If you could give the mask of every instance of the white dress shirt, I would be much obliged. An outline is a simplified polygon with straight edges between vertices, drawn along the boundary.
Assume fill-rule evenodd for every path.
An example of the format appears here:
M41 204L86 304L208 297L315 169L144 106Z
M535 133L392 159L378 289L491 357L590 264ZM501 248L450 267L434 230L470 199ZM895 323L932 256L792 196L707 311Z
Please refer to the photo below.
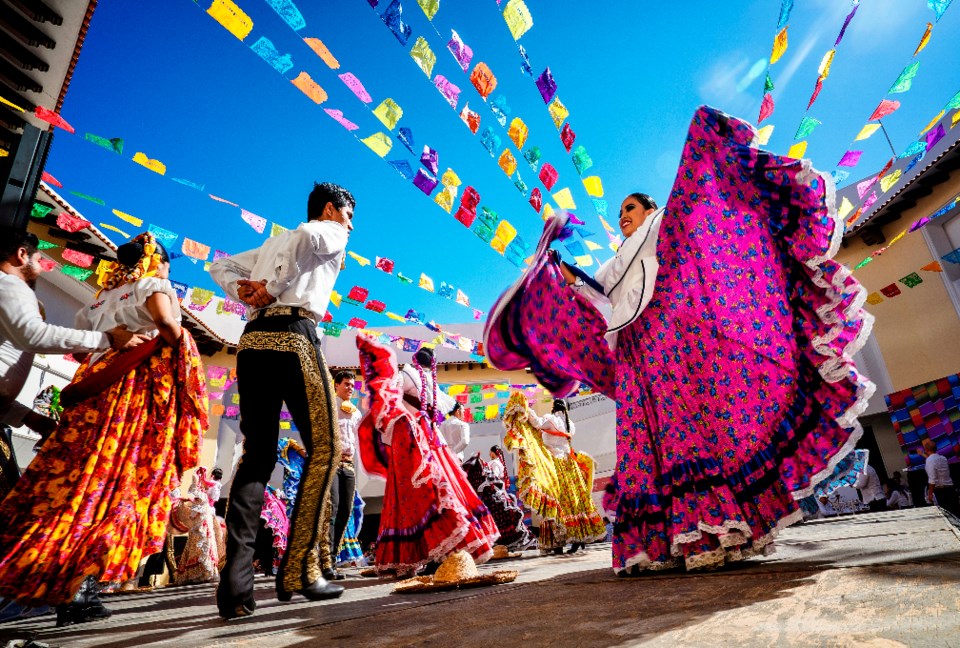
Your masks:
M540 420L540 427L544 443L555 457L561 458L569 455L571 448L570 440L566 437L561 435L555 434L555 432L565 433L569 433L571 437L575 434L575 425L571 420L569 431L567 428L564 415L550 413L543 416Z
M496 478L502 480L505 478L506 470L504 464L498 459L492 459L487 463Z
M943 456L936 453L931 453L926 459L925 464L925 468L928 478L928 483L933 485L934 488L948 487L954 485L951 477L947 459Z
M890 497L886 499L888 508L895 510L905 508L909 506L907 498L899 490L892 490Z
M341 455L343 459L348 459L352 460L355 453L357 434L359 423L361 419L361 414L358 408L350 401L344 401L338 396L336 397L337 407L337 418L341 447Z
M451 415L440 426L440 431L446 443L452 452L457 455L462 463L464 457L463 451L469 446L470 435L470 426L464 421L456 417Z
M861 491L863 498L863 502L868 504L875 500L885 500L882 486L878 475L875 470L871 465L867 464L863 473L859 474L853 486Z
M106 332L81 331L48 324L42 319L37 298L32 289L20 278L0 271L0 422L16 427L22 425L23 418L32 409L15 401L26 381L36 353L56 353L91 352L108 349L111 343Z
M266 240L260 247L214 261L210 269L212 278L232 300L241 301L237 291L237 280L266 281L266 291L277 300L270 306L287 306L303 308L313 313L315 321L319 323L327 310L331 293L340 270L349 235L345 226L333 221L311 221ZM259 309L247 306L247 316Z

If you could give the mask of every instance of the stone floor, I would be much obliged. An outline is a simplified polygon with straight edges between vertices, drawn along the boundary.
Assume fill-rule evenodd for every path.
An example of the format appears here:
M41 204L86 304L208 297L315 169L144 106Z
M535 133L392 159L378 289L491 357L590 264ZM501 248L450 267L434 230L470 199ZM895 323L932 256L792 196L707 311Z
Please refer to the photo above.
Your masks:
M0 625L0 642L29 637L52 646L73 647L248 646L259 648L306 646L396 647L407 646L545 646L868 646L960 646L960 534L934 507L906 511L855 516L794 526L781 534L776 554L709 573L664 573L629 579L616 578L609 568L609 545L596 545L577 555L540 558L533 552L480 569L517 569L521 575L513 584L447 593L391 595L391 584L357 577L347 579L345 596L333 602L309 603L298 597L291 603L277 603L270 579L258 579L256 594L259 608L253 617L227 623L217 619L212 585L172 588L152 592L116 595L106 598L115 615L111 620L56 630L49 616Z

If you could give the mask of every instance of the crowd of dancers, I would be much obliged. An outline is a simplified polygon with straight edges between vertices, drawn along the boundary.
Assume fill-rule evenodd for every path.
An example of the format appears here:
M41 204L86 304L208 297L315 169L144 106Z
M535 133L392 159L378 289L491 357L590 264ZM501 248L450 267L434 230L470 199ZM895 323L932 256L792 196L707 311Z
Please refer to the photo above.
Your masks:
M512 394L505 413L503 448L515 455L516 489L510 487L503 450L495 446L489 458L463 455L470 433L454 401L439 389L433 352L425 346L402 368L392 349L361 333L355 340L367 400L362 413L353 402L353 374L329 374L317 335L353 229L354 196L338 185L318 184L308 198L307 221L251 250L213 261L210 274L230 298L247 304L247 323L238 345L237 372L244 454L232 477L224 519L214 515L208 476L199 469L184 497L171 496L184 472L196 467L207 422L207 395L201 356L180 320L179 303L169 281L169 255L148 232L121 246L97 296L77 317L77 331L44 325L32 292L16 287L17 313L6 320L51 332L42 345L4 331L4 344L23 344L21 351L87 353L63 397L60 424L25 420L46 435L40 452L0 506L0 595L31 605L56 605L65 623L108 616L95 594L96 583L124 582L134 577L143 558L161 551L170 525L187 534L191 548L177 568L177 581L217 580L216 605L224 620L254 614L254 570L274 574L277 599L341 597L338 551L358 561L362 504L355 490L358 469L386 482L372 559L377 574L405 577L432 572L449 556L465 552L478 564L490 559L498 542L516 550L534 546L524 509L533 515L541 553L574 551L605 536L612 523L612 567L623 576L657 569L714 567L770 551L777 531L803 517L798 503L852 451L860 433L857 419L873 389L850 359L869 333L870 318L862 309L864 293L847 269L832 260L844 228L835 211L831 180L802 162L758 150L751 125L705 107L694 115L674 189L663 209L648 194L630 194L620 206L619 223L625 242L593 278L563 261L550 245L573 226L564 213L549 220L530 266L496 304L485 328L485 347L491 364L503 370L529 368L554 396L567 396L582 382L617 402L617 464L598 508L593 499L594 461L570 444L577 431L562 399L539 416L521 392ZM36 243L26 235L5 246L0 284L29 280L36 261ZM302 442L279 438L278 423L285 402ZM285 469L282 488L267 487L279 457Z

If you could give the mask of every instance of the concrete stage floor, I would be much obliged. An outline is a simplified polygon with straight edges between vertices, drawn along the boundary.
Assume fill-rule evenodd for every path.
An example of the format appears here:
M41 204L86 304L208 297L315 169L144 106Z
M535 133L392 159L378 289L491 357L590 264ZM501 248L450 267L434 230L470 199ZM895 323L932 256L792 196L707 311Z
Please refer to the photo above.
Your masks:
M513 584L447 593L394 595L390 583L356 577L348 578L342 599L312 604L299 597L284 605L275 600L271 579L258 578L256 594L259 608L253 617L227 622L217 619L211 584L103 597L115 616L107 621L56 629L52 615L0 625L0 647L11 639L26 638L63 648L84 647L236 646L267 648L319 646L380 647L425 646L501 647L632 646L850 646L874 648L897 646L960 646L960 531L933 507L903 511L860 515L798 525L781 533L776 554L707 573L668 572L627 579L615 577L610 569L609 545L595 545L579 555L541 558L534 552L480 568L520 570L520 577Z

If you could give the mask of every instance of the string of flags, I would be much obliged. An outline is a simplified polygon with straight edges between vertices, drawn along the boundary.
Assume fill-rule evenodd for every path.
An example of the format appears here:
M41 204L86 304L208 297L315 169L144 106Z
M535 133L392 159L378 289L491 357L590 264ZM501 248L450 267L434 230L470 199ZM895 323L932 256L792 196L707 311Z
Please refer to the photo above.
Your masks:
M463 182L451 167L442 176L439 172L439 152L426 145L419 161L422 166L414 173L412 165L405 159L388 160L386 156L394 150L392 137L380 131L362 139L355 133L361 128L345 116L342 110L325 108L324 112L347 130L356 141L362 144L430 199L439 185L443 187L432 200L447 213L453 213L457 195ZM517 229L492 209L483 207L490 220L478 223L473 232L499 254L518 268L522 267L531 248L517 233ZM233 0L214 0L205 12L242 42L253 31L253 22ZM350 71L336 75L379 121L392 132L402 116L402 109L394 100L385 101L372 112L367 105L374 101L360 80ZM250 48L284 78L294 67L291 54L280 54L267 36L261 36ZM464 226L471 227L476 219L480 193L468 184L463 191L455 216ZM410 27L402 22L402 8L398 0L388 8L382 19L399 34L409 33ZM331 70L339 69L340 62L318 38L303 39ZM412 155L416 155L412 130L400 127L396 136ZM318 104L323 103L328 95L312 80L308 81L317 87L308 97ZM304 28L307 22L300 17L296 22L295 32ZM305 71L290 82L299 87L296 79L307 78ZM441 90L453 93L453 88L447 84ZM289 0L283 3L296 9Z
M923 279L919 272L913 272L877 291L873 292L867 295L866 300L867 304L876 305L881 303L888 299L892 299L903 293L897 283L901 284L907 288L912 289L923 283ZM921 267L920 271L942 273L943 271L941 264L936 260ZM950 254L956 254L958 258L953 262L960 263L960 248Z
M838 48L845 34L848 27L859 9L860 0L853 0L851 8L842 25L833 47L824 54L818 67L818 76L812 94L800 123L794 136L794 143L789 150L788 157L798 159L804 156L807 146L807 140L817 126L822 123L818 120L807 115L816 101L823 87L823 83L828 77ZM768 75L767 80L770 90L774 89ZM774 126L770 125L764 128L769 128L771 134Z
M770 74L770 70L782 57L788 48L788 28L789 19L795 0L782 0L775 34L764 83L764 91L757 123L759 125L774 113L775 105L772 94L775 87Z
M852 169L860 163L864 151L853 147L857 142L866 140L883 128L882 120L896 112L901 106L900 100L889 97L907 92L911 89L913 81L919 71L921 62L917 57L929 43L934 25L928 22L911 58L911 62L905 66L888 90L885 97L878 104L839 161L833 174L835 181L839 184L848 178ZM922 159L923 155L935 145L942 135L942 128L939 136L923 137L927 130L933 127L942 115L931 121L930 125L920 133L921 139L911 144L899 154L894 153L894 157L889 158L878 173L869 181L863 181L858 186L859 203L852 216L848 220L848 230L879 198L876 191L869 191L875 182L880 182L888 172L895 175L893 180L887 179L888 191L902 176L902 170L891 170L897 159L914 156L910 168ZM935 6L936 0L930 0L929 7L935 11L938 22L950 3Z
M916 231L924 227L931 222L940 218L948 214L960 205L960 194L957 194L938 210L929 216L923 217L915 221L896 235L885 245L875 250L852 268L854 272L872 262L901 240L908 234ZM951 262L957 262L953 255L955 251L943 257L944 260Z

